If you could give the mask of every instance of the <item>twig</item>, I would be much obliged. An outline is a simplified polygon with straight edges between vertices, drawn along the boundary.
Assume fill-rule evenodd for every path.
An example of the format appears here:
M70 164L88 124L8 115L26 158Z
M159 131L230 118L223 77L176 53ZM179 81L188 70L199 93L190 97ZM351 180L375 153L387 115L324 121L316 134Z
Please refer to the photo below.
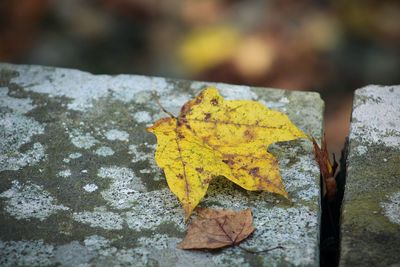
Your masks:
M153 92L153 95L157 104L160 108L161 110L167 114L172 118L177 119L176 116L175 116L170 112L163 107L159 100L160 99L159 95L155 92Z
M278 249L286 249L283 246L279 245L275 247L263 250L258 251L254 251L246 248L239 245L240 246L236 246L243 250L249 253L254 253L252 254L267 252L272 251Z

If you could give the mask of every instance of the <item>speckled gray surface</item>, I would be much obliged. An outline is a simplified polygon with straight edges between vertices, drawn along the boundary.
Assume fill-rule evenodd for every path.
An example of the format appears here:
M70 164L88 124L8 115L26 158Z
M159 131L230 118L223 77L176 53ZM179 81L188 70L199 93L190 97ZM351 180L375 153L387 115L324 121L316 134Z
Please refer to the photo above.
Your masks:
M317 266L319 261L319 171L314 161L310 141L301 140L273 145L269 150L278 157L283 178L293 203L268 193L248 192L223 179L214 180L201 206L237 209L252 207L256 232L241 245L249 249L264 249L282 245L286 249L272 251L268 253L252 254L237 248L229 248L215 252L199 251L185 251L174 248L183 236L186 228L181 207L166 185L162 172L154 163L155 136L145 131L146 126L165 116L154 101L153 90L160 95L162 105L173 113L178 113L181 105L205 87L207 83L182 81L131 75L92 75L81 71L47 67L0 64L0 266L24 265L33 266L62 265L69 266L260 266ZM323 103L316 93L298 92L215 84L225 98L256 100L272 108L285 112L305 132L319 138L321 133Z
M371 85L356 91L353 107L352 121L351 125L349 154L347 162L347 181L342 211L341 234L341 266L400 266L400 255L399 251L400 245L400 86L379 86Z

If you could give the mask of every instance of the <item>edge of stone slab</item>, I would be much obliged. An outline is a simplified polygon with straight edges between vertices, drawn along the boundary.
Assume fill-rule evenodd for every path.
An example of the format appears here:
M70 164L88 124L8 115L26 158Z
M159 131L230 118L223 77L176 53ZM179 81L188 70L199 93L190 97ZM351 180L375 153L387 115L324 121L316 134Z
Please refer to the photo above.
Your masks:
M292 105L287 104L293 101L304 107L311 105L319 114L323 114L325 108L325 104L318 92L310 91L296 91L266 87L256 87L245 85L238 85L223 83L199 81L131 74L119 74L115 75L101 74L95 74L77 69L38 65L31 65L4 63L0 63L0 70L2 69L16 72L15 76L24 79L19 73L23 72L28 74L40 75L41 71L44 80L49 73L58 72L62 76L70 72L73 77L84 82L90 81L92 77L101 79L105 86L97 88L90 84L87 90L73 90L56 92L56 95L69 97L73 100L68 105L68 109L79 111L85 111L86 108L91 107L91 103L88 98L95 99L103 96L109 89L105 88L107 83L114 83L119 86L123 86L124 93L119 95L118 99L124 102L129 101L134 96L133 92L141 86L149 86L149 83L154 83L155 88L163 90L172 85L179 87L181 83L183 87L190 83L190 90L194 93L208 86L214 86L218 88L225 99L229 100L234 99L245 99L258 101L269 108L282 112L288 115L293 121L297 121L301 124L306 120L305 124L309 125L308 129L302 129L308 135L312 136L319 141L324 132L314 131L324 124L324 117L316 114L318 113L309 114L307 110L299 109ZM39 88L35 88L35 82L26 80L26 90L41 93L54 94L48 90L53 90L54 86L51 81ZM137 84L129 84L131 80L138 80ZM79 80L75 83L79 86ZM175 111L179 112L180 108Z
M364 91L368 91L367 90L375 87L376 88L382 88L386 89L386 88L390 89L392 87L396 87L400 86L400 84L388 85L373 84L369 84L369 85L364 86L355 90L354 93L356 95L357 95Z
M313 91L291 90L280 88L264 87L245 85L234 84L221 82L217 82L203 81L183 79L149 75L137 74L122 73L118 74L95 74L84 70L71 68L52 66L36 64L17 64L5 62L0 62L0 69L10 68L16 70L21 69L26 70L38 68L44 69L50 71L56 70L56 69L69 71L78 72L89 75L96 76L108 76L112 77L121 76L144 77L158 78L165 79L169 79L179 81L186 81L191 82L197 84L206 84L210 86L223 85L235 87L246 87L258 90L263 89L278 91L287 92L294 95L299 94L307 94L312 97L324 108L325 104L321 97L319 92Z

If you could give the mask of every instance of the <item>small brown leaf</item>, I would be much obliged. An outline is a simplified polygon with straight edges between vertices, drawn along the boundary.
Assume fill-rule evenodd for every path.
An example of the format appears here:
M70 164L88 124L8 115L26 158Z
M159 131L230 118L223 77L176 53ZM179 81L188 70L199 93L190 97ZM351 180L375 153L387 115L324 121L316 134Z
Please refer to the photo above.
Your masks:
M255 229L253 225L253 217L250 209L243 210L238 212L230 210L216 210L203 208L205 209L197 209L198 213L198 217L192 221L189 226L187 234L183 241L177 247L181 249L214 249L236 245L249 236Z
M337 192L337 186L336 181L334 177L330 177L327 179L325 179L326 194L326 196L328 200L332 200L335 199Z
M321 149L313 137L312 140L314 148L314 152L315 158L320 168L320 171L323 179L323 195L327 197L329 201L335 198L337 191L336 181L334 177L335 177L336 170L339 164L336 161L334 153L333 155L333 165L329 158L329 154L327 148L327 144L324 136L321 142Z

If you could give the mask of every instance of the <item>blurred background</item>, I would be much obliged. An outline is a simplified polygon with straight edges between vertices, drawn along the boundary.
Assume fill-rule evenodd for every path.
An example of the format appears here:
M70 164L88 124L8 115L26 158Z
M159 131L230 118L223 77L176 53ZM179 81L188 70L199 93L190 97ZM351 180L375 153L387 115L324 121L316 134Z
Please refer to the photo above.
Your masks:
M0 0L0 61L25 64L39 64L82 69L97 74L103 73L110 74L129 73L211 81L299 90L319 91L326 103L325 127L329 146L332 152L339 153L348 132L353 90L368 84L400 84L400 0L325 0L184 0L98 0L94 1L66 0Z

